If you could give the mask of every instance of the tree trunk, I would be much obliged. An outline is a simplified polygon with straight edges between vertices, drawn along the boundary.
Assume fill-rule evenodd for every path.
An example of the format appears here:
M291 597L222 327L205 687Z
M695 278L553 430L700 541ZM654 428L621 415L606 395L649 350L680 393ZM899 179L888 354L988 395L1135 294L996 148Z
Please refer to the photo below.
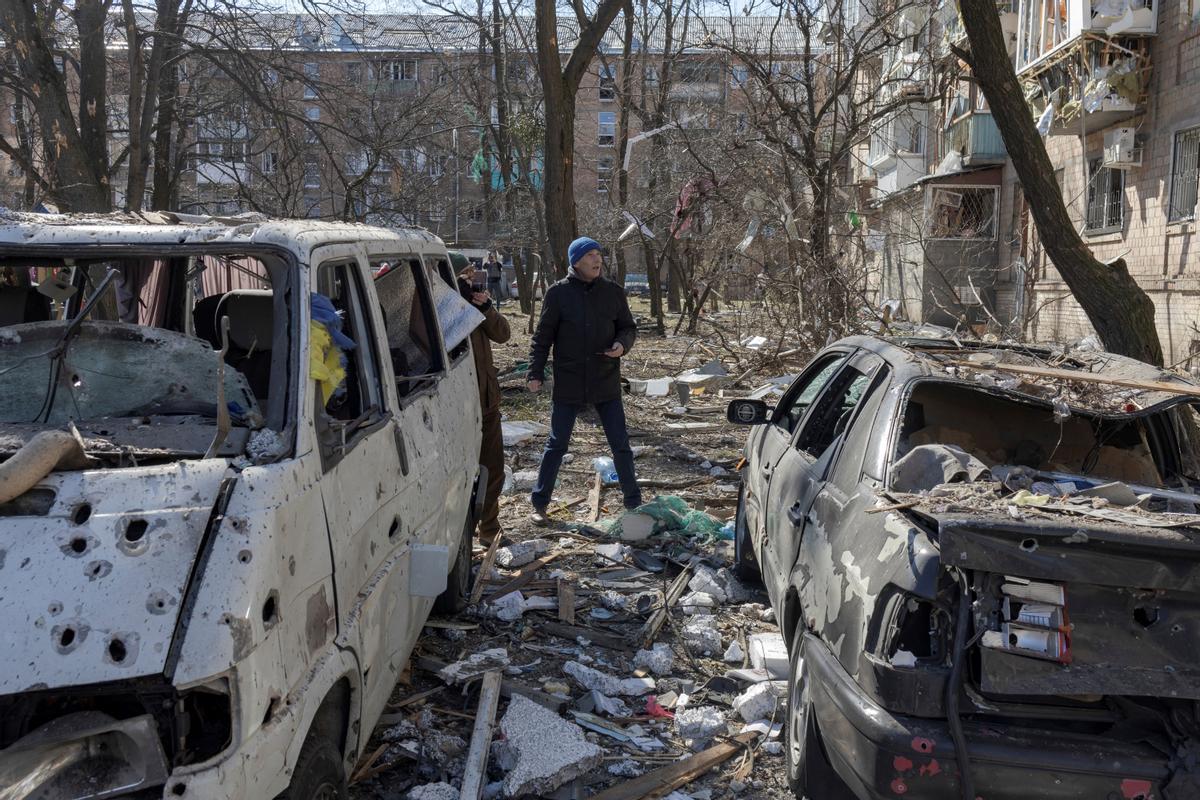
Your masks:
M567 249L571 240L577 236L577 227L573 180L574 152L574 133L576 98L581 81L598 48L603 36L627 0L600 0L590 21L583 13L582 4L576 6L579 29L578 38L565 67L562 63L557 35L557 9L555 0L536 0L536 50L545 111L545 134L543 156L544 198L548 243L556 276L563 277L567 271Z
M1161 366L1163 354L1154 319L1154 303L1130 275L1123 258L1106 265L1095 258L1073 225L1054 177L1054 169L1024 97L1010 61L994 0L960 0L960 11L970 44L970 52L957 54L967 62L985 94L1019 178L1046 252L1089 320L1107 350Z
M162 66L157 87L156 118L154 126L153 175L151 207L156 210L171 210L175 205L175 196L177 173L175 168L176 160L173 143L176 123L179 86L178 68L181 49L177 41L186 21L178 12L174 2L165 2L160 7L168 16L158 18L159 29L167 32L162 51Z

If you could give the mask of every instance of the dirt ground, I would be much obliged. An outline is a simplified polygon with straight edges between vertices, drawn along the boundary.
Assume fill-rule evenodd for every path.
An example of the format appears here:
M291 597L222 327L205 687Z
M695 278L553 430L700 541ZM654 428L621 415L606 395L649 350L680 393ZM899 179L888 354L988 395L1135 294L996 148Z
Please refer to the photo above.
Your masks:
M657 684L652 696L669 698L691 690L690 708L712 705L729 720L728 734L736 734L744 722L728 704L748 686L723 677L729 669L749 666L747 637L776 630L762 590L745 585L748 595L715 609L722 649L705 654L685 647L681 630L691 618L675 607L653 640L672 649L675 661L668 676L635 671L634 654L644 644L642 631L680 567L699 555L713 569L732 566L732 541L671 531L632 545L664 562L664 572L650 573L596 557L594 546L618 541L606 528L622 510L619 486L603 488L598 521L591 520L592 458L609 453L597 420L584 415L575 428L569 463L564 463L551 509L554 527L535 529L527 520L530 509L527 486L501 497L501 520L508 542L547 539L552 557L519 592L527 602L538 597L557 604L559 577L576 587L574 630L547 630L561 619L556 608L528 610L512 622L497 618L487 598L521 571L494 568L485 576L484 600L453 619L431 619L352 780L355 800L404 798L413 787L442 780L459 787L478 698L478 680L465 695L461 686L447 686L430 669L430 659L448 664L490 648L506 648L509 660L506 679L519 686L559 696L564 719L589 692L562 670L572 660L622 679L647 673ZM658 494L675 495L722 524L734 517L740 481L736 471L747 431L725 421L727 398L741 396L773 377L798 369L803 363L770 358L763 351L738 347L745 321L737 312L727 312L702 320L695 335L661 336L644 329L622 367L626 379L668 378L717 358L738 384L693 394L683 412L676 391L664 397L626 394L625 402L638 473L646 501ZM602 766L552 796L587 797L629 778L609 774L608 767L632 760L639 770L650 771L693 753L677 736L673 721L647 715L645 697L623 697L630 715L603 720L627 731L634 725L666 746L648 753L632 743L589 730L586 737L605 750ZM787 798L783 756L770 742L784 742L781 736L724 762L678 791L692 798ZM524 366L528 358L527 320L513 301L503 307L513 327L512 341L494 349L504 392L505 420L549 423L550 392L532 395L524 391ZM505 451L513 473L536 469L546 437L540 436ZM744 658L727 664L722 657L730 642L738 642ZM490 758L488 782L502 781L505 772ZM647 308L635 298L634 315L645 317ZM477 568L485 556L477 542L474 557ZM509 701L501 698L497 719L503 718ZM785 712L780 702L775 715L782 722Z

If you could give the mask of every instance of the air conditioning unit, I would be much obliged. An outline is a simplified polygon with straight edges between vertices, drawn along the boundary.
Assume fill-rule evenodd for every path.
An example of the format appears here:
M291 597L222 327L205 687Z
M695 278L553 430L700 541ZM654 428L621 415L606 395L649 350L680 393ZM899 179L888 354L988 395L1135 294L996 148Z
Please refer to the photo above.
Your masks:
M1141 166L1141 149L1136 146L1135 129L1128 127L1110 129L1104 133L1104 140L1103 163L1107 168L1126 169Z

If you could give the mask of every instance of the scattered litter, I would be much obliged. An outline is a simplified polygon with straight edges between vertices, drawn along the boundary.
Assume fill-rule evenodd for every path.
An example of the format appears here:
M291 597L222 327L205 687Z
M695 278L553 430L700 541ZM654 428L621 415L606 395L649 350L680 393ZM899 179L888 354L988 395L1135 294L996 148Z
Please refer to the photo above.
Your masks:
M783 704L783 700L787 695L787 681L766 681L753 685L734 700L733 705L734 710L747 723L766 718L778 718L777 707Z
M750 683L756 683L768 680L772 677L765 669L754 669L734 669L725 673L725 676L737 680Z
M744 653L741 647L737 641L733 641L726 650L723 656L723 660L728 663L741 663L744 659Z
M581 708L580 710L587 711L592 710L615 717L627 717L631 715L631 709L623 701L608 696L596 690L592 690L586 697L592 709Z
M670 646L665 643L655 643L650 650L639 650L636 654L634 660L634 667L646 669L655 674L661 676L670 675L673 669L674 655Z
M532 539L499 548L496 552L495 563L499 566L506 569L514 569L530 563L550 550L550 542L544 539Z
M783 744L776 741L768 741L763 744L761 748L763 751L771 755L782 755Z
M637 762L630 759L618 762L609 765L606 771L610 774L617 777L631 778L638 777L644 774L644 770L639 766Z
M674 715L660 704L655 696L651 695L647 699L645 710L646 714L654 718L673 719Z
M782 635L776 632L755 634L749 637L748 646L752 666L757 669L764 669L773 677L779 679L786 679L789 671L789 656Z
M583 665L575 661L567 661L563 667L563 671L574 679L586 689L597 690L606 695L615 696L641 696L655 689L655 681L651 678L629 678L621 679Z
M569 696L570 692L570 688L568 684L564 682L551 680L543 681L542 687L545 692L552 694L563 696Z
M657 573L661 573L665 568L665 563L660 559L642 550L632 550L632 560L637 567L648 572Z
M451 685L464 682L493 669L502 669L510 664L506 649L502 648L495 648L471 655L466 659L447 665L438 672L439 677L446 683Z
M636 509L639 514L654 518L654 533L672 532L682 534L702 542L711 542L716 540L723 523L715 519L703 511L692 509L684 499L674 495L660 495ZM610 535L622 536L622 522L627 515L622 515L613 522L608 531Z
M631 550L628 546L618 543L608 543L595 546L594 551L599 562L611 564L612 563L624 563L630 554Z
M589 616L594 619L602 621L612 620L617 615L613 612L603 607L594 607L589 610Z
M722 567L716 574L717 580L726 594L726 602L733 604L740 604L749 600L754 596L754 592L747 587L727 568Z
M521 618L526 611L533 610L552 610L557 608L557 602L555 598L537 596L525 598L519 590L504 595L488 603L488 607L497 618L507 622L512 622Z
M742 730L743 733L750 732L764 735L771 739L778 738L782 732L783 722L779 721L773 723L768 719L760 719L745 725Z
M604 751L598 746L588 741L578 725L563 719L553 712L519 695L514 695L499 726L503 740L493 746L499 765L508 771L503 784L506 797L518 797L525 794L544 795L579 776L585 775L600 766Z
M527 443L536 436L546 436L549 432L549 428L542 424L529 421L502 421L502 437L504 447L515 447Z

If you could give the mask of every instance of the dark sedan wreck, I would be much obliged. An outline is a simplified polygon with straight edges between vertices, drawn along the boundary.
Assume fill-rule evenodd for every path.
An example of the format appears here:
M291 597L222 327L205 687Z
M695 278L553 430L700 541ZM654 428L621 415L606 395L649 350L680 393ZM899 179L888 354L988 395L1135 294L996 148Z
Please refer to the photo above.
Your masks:
M1200 403L1200 388L1174 374L1098 350L1052 350L938 340L855 337L827 347L793 382L773 410L757 399L733 401L729 420L751 425L735 539L741 574L762 574L791 653L787 763L792 789L814 798L1094 798L1175 800L1200 796L1200 663L1194 660L1200 627L1200 429L1192 403Z

